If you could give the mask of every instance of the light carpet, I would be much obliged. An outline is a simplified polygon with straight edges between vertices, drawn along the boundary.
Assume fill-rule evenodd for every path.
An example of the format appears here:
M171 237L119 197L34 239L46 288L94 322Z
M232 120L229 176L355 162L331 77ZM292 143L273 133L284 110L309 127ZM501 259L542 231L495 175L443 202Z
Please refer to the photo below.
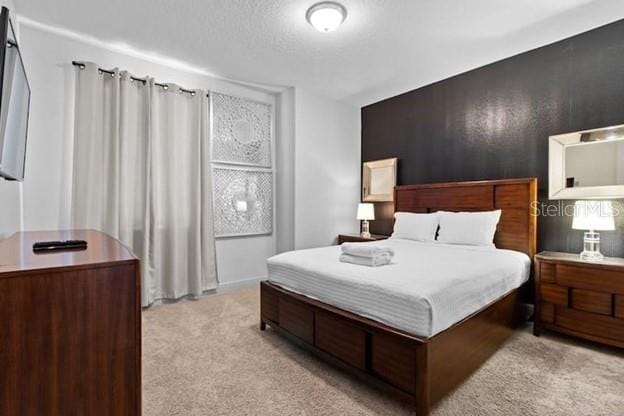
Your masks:
M143 313L144 332L143 349L144 416L211 415L412 415L411 408L366 385L361 381L331 367L268 329L264 332L259 331L259 290L247 289L227 294L207 296L195 301L188 300L153 307ZM545 415L552 416L589 415L624 416L624 352L549 334L538 338L533 336L528 327L518 331L484 366L433 410L434 416L459 415Z

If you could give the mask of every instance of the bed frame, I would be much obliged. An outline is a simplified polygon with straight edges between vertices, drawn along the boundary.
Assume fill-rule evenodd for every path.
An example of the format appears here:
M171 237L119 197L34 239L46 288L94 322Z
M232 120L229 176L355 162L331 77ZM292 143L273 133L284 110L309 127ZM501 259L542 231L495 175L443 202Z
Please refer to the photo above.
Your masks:
M289 291L264 280L261 284L261 331L268 324L275 330L324 359L414 404L418 415L428 415L431 407L471 375L503 344L526 315L517 289L510 292L458 323L430 338L418 337L397 329ZM441 210L454 211L479 211L501 209L502 213L495 237L496 247L524 252L532 258L536 250L536 236L537 218L535 214L537 195L537 178L494 180L398 186L394 190L395 211L423 213Z

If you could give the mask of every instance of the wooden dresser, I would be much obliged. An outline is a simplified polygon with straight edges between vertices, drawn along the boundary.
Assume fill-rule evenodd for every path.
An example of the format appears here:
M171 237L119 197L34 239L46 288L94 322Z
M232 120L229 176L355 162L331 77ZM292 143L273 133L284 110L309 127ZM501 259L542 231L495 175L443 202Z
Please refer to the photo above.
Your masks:
M66 231L62 232L31 232L17 233L0 243L0 415L6 416L141 415L141 323L139 262L130 251L113 238L97 231ZM32 245L35 241L83 239L89 243L86 250L33 254Z
M603 261L594 263L581 261L578 254L550 252L542 252L535 256L536 296L534 330L535 335L539 335L542 329L552 330L618 347L624 348L624 259L616 258L607 258Z

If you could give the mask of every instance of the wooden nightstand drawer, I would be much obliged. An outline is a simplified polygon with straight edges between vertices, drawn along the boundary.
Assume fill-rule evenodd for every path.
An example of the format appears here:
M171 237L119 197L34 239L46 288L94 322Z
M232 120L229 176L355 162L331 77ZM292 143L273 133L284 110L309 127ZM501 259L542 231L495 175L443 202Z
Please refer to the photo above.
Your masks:
M541 263L540 270L541 281L543 282L554 283L556 282L556 268L555 264L551 263Z
M568 305L568 289L565 287L553 284L543 283L540 286L540 290L541 300L555 305L566 306Z
M624 348L624 259L616 258L606 258L602 261L593 263L581 260L577 254L548 252L544 252L536 255L536 286L535 299L536 311L534 318L534 333L538 336L543 328L619 347Z
M615 316L618 318L624 319L624 296L620 295L616 295L615 298Z
M554 323L555 315L555 308L553 304L543 302L541 303L540 316L542 321L549 323Z
M573 266L561 264L557 265L556 278L558 284L569 287L607 292L613 293L624 294L624 272L596 268Z
M571 307L574 309L594 313L605 315L611 315L613 308L613 295L610 293L600 292L582 289L571 289Z
M566 308L562 308L557 310L555 321L556 325L573 331L618 341L624 342L624 320L575 310Z
M358 234L339 234L337 239L338 245L347 242L367 242L383 240L388 238L389 236L372 234L371 237L363 237Z

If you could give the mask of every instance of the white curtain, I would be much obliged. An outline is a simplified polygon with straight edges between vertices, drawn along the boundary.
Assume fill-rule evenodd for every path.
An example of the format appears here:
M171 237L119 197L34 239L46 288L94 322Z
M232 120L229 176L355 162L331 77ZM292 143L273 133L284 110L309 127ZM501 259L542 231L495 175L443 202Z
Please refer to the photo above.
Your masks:
M72 223L74 228L94 228L110 234L131 248L142 261L142 304L146 306L160 299L174 299L187 295L197 296L206 290L215 288L217 283L212 210L212 186L209 149L209 104L205 93L199 90L194 95L179 92L179 87L171 83L166 91L148 77L145 83L131 80L129 73L115 69L113 75L99 72L97 65L86 62L84 69L77 69L76 93L73 184L72 193Z

